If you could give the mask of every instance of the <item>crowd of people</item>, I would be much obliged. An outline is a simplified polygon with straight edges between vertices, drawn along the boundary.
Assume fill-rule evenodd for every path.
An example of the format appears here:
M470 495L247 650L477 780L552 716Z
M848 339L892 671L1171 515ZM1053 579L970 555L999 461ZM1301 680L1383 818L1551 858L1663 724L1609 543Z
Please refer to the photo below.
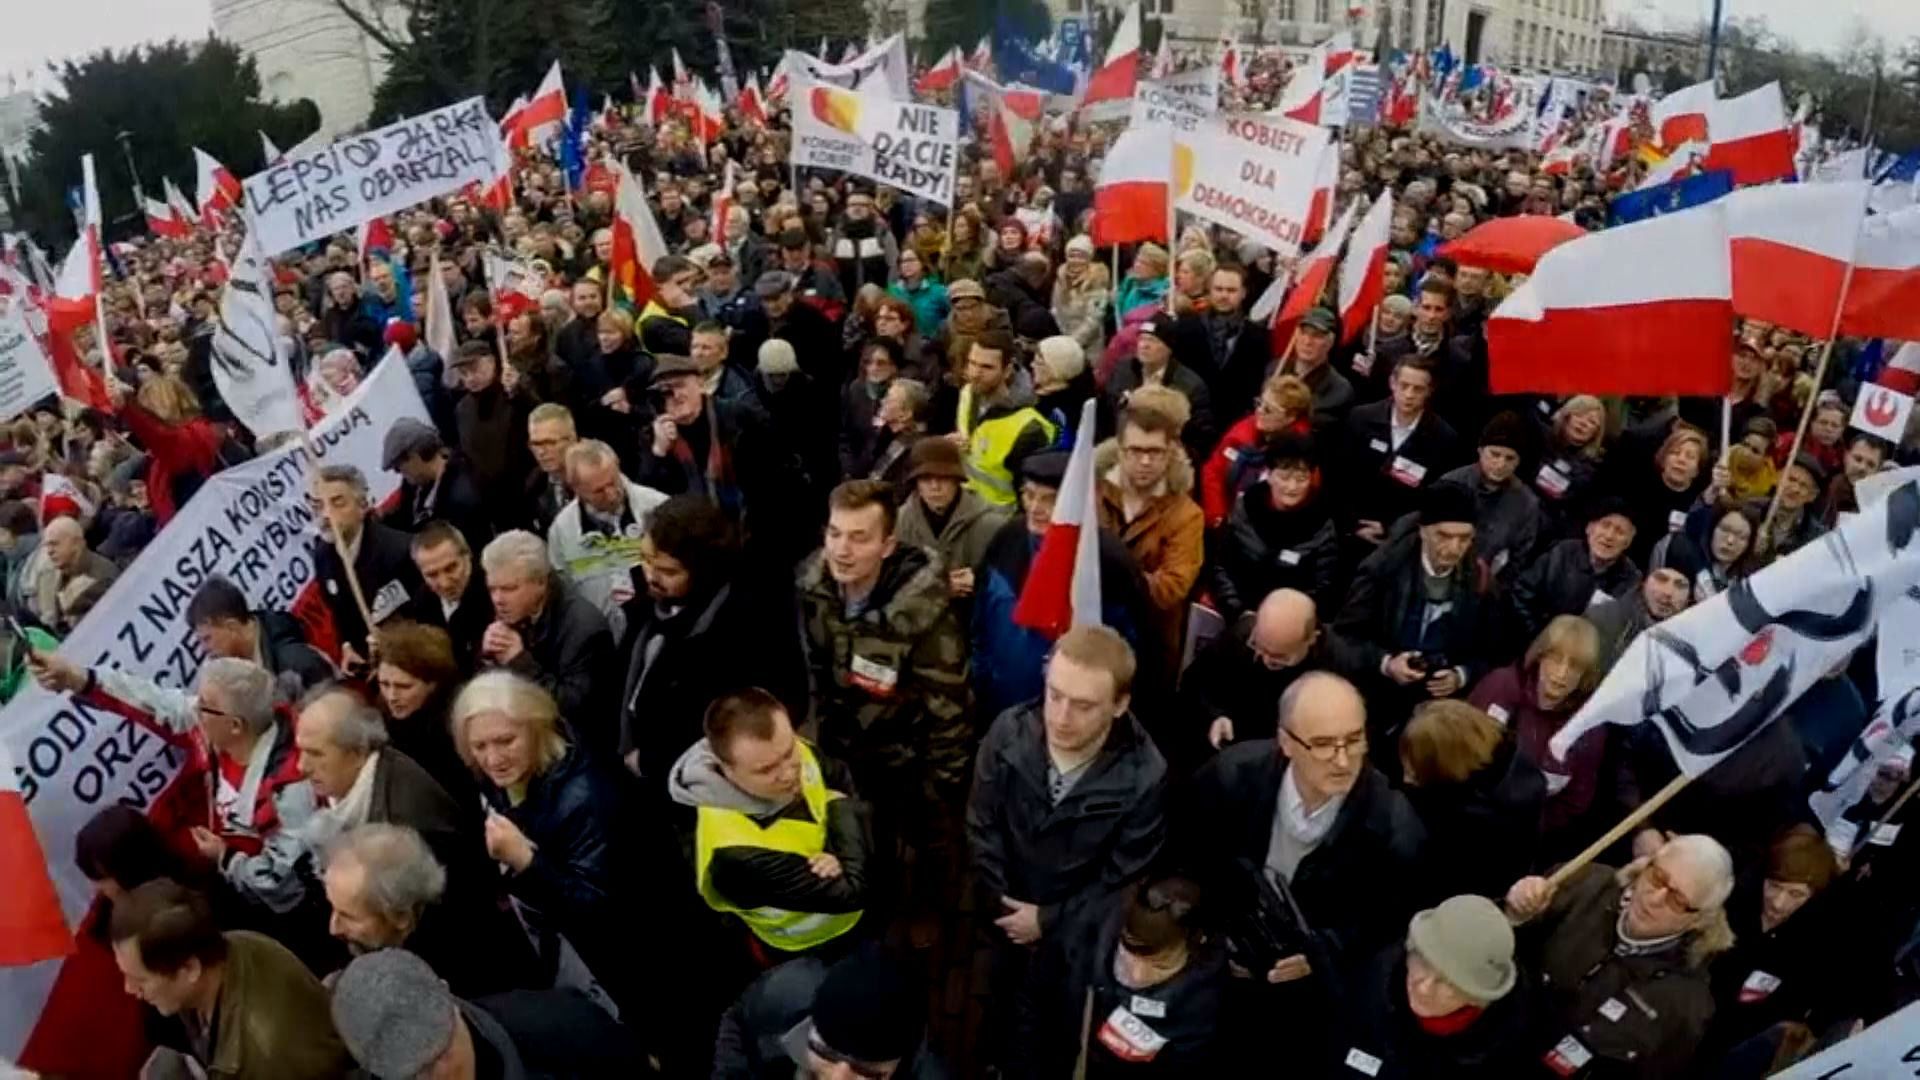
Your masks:
M1113 129L1050 119L1012 176L969 143L951 210L833 173L791 174L782 117L701 145L677 124L607 123L593 145L643 177L670 253L648 268L657 293L637 311L613 285L610 192L568 189L552 159L524 154L505 212L456 196L395 214L392 247L364 263L347 236L275 261L279 332L316 410L351 392L390 349L407 365L428 414L383 433L399 495L376 507L360 469L330 464L313 478L314 564L338 648L219 577L199 586L187 615L206 661L191 689L85 664L55 647L208 476L254 451L210 378L220 239L143 243L107 291L112 413L43 406L10 426L0 465L0 541L11 632L0 695L32 678L179 742L207 816L175 831L125 807L103 810L78 837L79 866L100 891L93 932L146 1007L156 1057L218 1077L625 1075L860 1078L951 1076L1755 1077L1874 1021L1916 993L1901 958L1918 913L1903 766L1889 768L1852 816L1879 827L1860 851L1834 852L1805 803L1868 720L1872 649L1591 865L1549 876L1677 772L1657 731L1603 727L1557 756L1549 745L1637 635L1818 538L1855 505L1853 484L1916 453L1847 430L1848 365L1817 384L1809 341L1750 321L1734 347L1731 445L1720 446L1723 401L1493 395L1483 325L1512 281L1436 254L1436 246L1498 215L1601 211L1622 177L1366 127L1345 135L1339 199L1395 198L1385 300L1357 337L1322 307L1280 332L1246 315L1287 262L1214 226L1115 253L1090 240L1091 184ZM1077 444L1095 443L1102 621L1050 638L1015 619ZM547 284L538 306L497 320L483 259L506 249ZM459 320L452 355L433 353L423 321L434 259ZM722 221L711 212L729 162L741 166Z

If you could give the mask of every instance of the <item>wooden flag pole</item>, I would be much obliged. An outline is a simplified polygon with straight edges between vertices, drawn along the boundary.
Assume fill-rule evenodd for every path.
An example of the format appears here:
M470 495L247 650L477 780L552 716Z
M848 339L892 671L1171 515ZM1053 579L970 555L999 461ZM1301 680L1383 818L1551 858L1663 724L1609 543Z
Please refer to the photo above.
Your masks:
M1888 823L1920 789L1920 776L1916 776L1906 787L1886 812L1877 819L1855 842L1853 849L1857 852L1861 846L1861 840L1870 838L1878 828Z
M1571 860L1556 869L1547 879L1548 889L1556 889L1615 843L1630 834L1689 784L1694 777L1682 772L1645 802Z

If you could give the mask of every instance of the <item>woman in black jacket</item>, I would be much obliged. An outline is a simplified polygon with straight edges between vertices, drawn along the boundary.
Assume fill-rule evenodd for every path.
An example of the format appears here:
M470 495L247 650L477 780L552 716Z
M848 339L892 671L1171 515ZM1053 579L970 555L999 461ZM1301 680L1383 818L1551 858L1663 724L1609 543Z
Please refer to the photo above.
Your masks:
M1516 742L1500 723L1481 710L1459 700L1435 700L1417 708L1401 737L1400 751L1406 794L1427 830L1427 874L1422 884L1429 900L1469 893L1498 898L1533 866L1547 786L1542 772L1517 750Z
M461 677L450 636L443 628L395 618L378 629L378 664L376 675L382 714L386 721L390 745L420 765L463 808L473 808L478 790L473 772L463 760L448 729L447 719L450 703Z
M1217 609L1228 623L1260 605L1261 600L1277 588L1292 588L1311 596L1322 613L1337 609L1339 568L1338 534L1321 493L1317 455L1310 436L1286 432L1272 440L1266 450L1265 481L1240 493L1227 520L1215 531L1206 549L1213 554L1207 584Z
M1133 886L1104 904L1094 905L1043 939L1016 1009L1006 1077L1035 1080L1075 1075L1075 1063L1084 1050L1088 1080L1205 1076L1219 1066L1215 1032L1227 974L1225 954L1198 930L1199 887L1182 878L1166 878Z

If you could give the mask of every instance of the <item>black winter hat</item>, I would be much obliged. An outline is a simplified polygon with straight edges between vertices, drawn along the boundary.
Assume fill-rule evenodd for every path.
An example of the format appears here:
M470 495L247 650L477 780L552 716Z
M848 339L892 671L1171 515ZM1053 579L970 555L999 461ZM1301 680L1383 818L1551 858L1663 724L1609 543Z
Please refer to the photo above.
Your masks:
M1481 431L1478 443L1479 447L1497 446L1511 450L1524 458L1529 455L1534 444L1533 431L1529 424L1511 411L1503 411L1490 419Z
M924 1019L919 1006L925 992L911 984L895 964L875 950L863 950L835 964L815 993L811 1013L812 1027L819 1040L836 1053L860 1063L882 1063L904 1059L919 1046L924 1036Z
M1477 508L1472 494L1463 486L1449 482L1435 484L1427 490L1422 501L1418 523L1423 526L1456 523L1474 524L1477 517Z

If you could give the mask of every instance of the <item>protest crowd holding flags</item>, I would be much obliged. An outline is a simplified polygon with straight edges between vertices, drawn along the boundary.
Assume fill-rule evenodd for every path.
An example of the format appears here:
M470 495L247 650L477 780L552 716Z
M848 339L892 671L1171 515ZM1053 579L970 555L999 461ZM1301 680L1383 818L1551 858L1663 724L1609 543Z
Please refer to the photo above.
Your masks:
M201 149L141 205L147 236L108 237L90 155L82 157L78 234L58 263L10 237L0 267L0 1064L56 1076L195 1075L1138 1076L1612 1077L1890 1075L1920 1041L1915 736L1920 724L1920 204L1913 163L1822 137L1778 83L1729 94L1710 81L1662 97L1427 54L1370 57L1344 29L1303 50L1147 41L1135 2L1106 41L1029 41L1009 28L916 65L903 38L789 49L772 70L694 70L675 52L619 88L575 86L558 62L498 116L478 97L326 143L262 144L264 168L241 177Z

